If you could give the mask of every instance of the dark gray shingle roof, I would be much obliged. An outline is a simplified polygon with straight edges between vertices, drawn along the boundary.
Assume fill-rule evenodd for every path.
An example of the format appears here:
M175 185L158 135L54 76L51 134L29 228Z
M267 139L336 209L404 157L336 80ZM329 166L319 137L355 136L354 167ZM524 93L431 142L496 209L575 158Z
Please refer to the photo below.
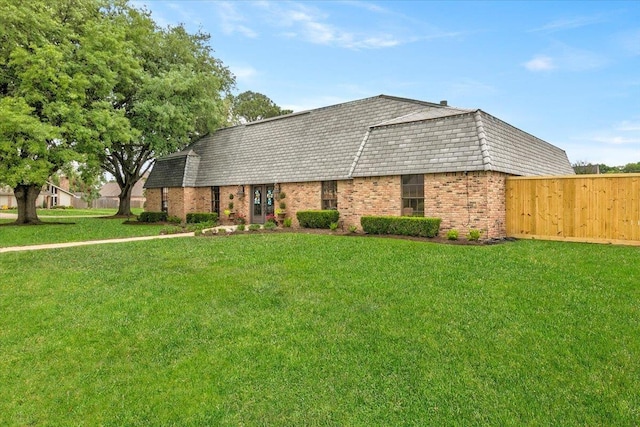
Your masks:
M184 151L159 159L144 187L203 186L253 184L276 182L297 182L342 179L354 177L481 170L494 170L516 175L573 174L565 152L479 110L460 109L418 101L381 95L374 97L223 129L197 141Z

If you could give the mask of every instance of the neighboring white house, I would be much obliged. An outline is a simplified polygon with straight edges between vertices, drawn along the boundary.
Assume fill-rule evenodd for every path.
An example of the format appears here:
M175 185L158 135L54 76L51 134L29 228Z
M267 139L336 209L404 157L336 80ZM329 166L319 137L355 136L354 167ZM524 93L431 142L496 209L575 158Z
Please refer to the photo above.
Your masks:
M79 199L80 197L48 181L41 191L36 201L36 207L41 208L51 208L59 205L62 206L73 206L73 199ZM9 187L5 186L0 188L0 208L5 209L17 207L17 202L12 189Z

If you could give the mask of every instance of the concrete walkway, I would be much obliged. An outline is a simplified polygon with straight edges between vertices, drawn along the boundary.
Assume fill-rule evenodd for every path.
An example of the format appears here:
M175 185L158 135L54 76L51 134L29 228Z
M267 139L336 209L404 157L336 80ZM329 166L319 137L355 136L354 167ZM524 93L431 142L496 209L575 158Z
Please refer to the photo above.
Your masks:
M186 237L193 237L195 236L194 232L186 232L188 233L183 233L163 235L157 235L137 237L111 239L71 242L23 246L5 247L0 247L0 253L38 250L86 246L90 245L114 243L118 243L159 239L164 239ZM218 233L222 232L226 233L230 233L236 230L237 226L233 225L231 226L219 226L212 228ZM201 231L204 232L213 229L207 229ZM1 215L8 215L6 214L0 214Z
M99 240L74 242L58 243L25 246L21 246L0 248L0 253L11 252L27 251L49 249L64 248L90 245L127 242L160 239L176 238L183 237L194 237L193 231L188 233L149 236Z

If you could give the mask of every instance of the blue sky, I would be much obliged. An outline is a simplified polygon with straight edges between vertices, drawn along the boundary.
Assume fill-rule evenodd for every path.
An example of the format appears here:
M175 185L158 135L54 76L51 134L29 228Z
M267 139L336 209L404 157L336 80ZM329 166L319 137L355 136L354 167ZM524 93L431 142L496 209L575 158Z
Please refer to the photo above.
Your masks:
M140 0L132 4L151 10L153 19L162 26L183 23L190 32L201 30L210 34L214 53L237 77L237 93L249 90L265 94L282 107L300 111L382 94L436 102L447 100L451 106L480 109L564 149L572 162L582 161L619 165L640 161L640 1L528 2L472 2L278 1L188 1Z

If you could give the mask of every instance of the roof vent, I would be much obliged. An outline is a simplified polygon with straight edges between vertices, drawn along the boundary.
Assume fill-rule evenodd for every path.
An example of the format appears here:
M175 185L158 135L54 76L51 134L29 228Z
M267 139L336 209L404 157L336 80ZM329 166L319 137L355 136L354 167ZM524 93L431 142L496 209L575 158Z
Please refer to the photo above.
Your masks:
M448 106L448 104L447 100L441 100L440 103L441 106L446 106L444 107Z

